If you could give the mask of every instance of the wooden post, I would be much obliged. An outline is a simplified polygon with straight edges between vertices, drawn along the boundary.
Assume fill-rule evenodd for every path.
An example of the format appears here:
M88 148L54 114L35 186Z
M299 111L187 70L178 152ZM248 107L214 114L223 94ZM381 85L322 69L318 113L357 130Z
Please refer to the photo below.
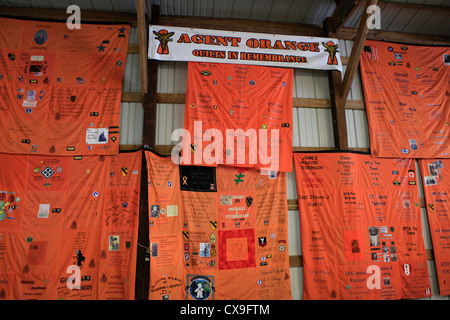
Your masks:
M148 89L147 86L148 86L147 59L148 55L147 54L147 33L148 25L146 22L146 18L144 0L136 0L137 10L137 23L138 35L139 59L140 69L141 85L141 89L142 95L146 94Z
M348 149L348 142L345 109L346 102L351 85L358 66L360 57L364 43L368 33L367 21L368 15L366 11L370 5L376 5L378 0L366 0L366 4L360 20L359 26L352 50L344 76L338 71L329 71L329 85L332 111L335 146L336 150L344 150ZM324 30L327 36L337 38L335 33L341 25L341 20L345 19L348 13L339 15L340 5L339 5L333 17L324 21ZM348 4L347 0L339 4Z
M363 0L342 0L337 3L335 10L332 15L328 19L327 25L328 30L327 31L334 34L338 32L345 23L353 14L358 8Z
M340 71L334 70L328 72L329 87L330 93L331 107L333 123L333 127L335 143L335 150L348 150L348 142L346 121L345 108L345 103L341 97L342 83L342 76Z
M356 72L358 67L360 58L364 44L368 34L369 29L367 25L367 22L369 15L367 12L368 7L372 5L376 5L379 0L366 0L366 4L361 16L360 22L354 42L350 56L344 76L342 87L341 97L345 105L346 100Z
M149 287L150 265L150 261L145 261L145 257L148 253L149 249L149 224L148 201L148 184L147 167L145 155L145 147L142 156L141 180L140 199L139 221L138 242L137 263L136 276L135 299L140 300L148 300ZM158 66L157 61L147 61L147 52L145 52L145 57L147 76L146 90L143 96L144 124L143 131L143 145L154 149L156 145L156 119L157 97L157 76ZM152 4L151 11L151 23L157 24L159 19L159 6ZM147 37L143 40L140 36L139 41L144 41L147 43ZM145 19L145 14L140 16ZM149 29L146 23L145 28Z
M156 144L156 121L157 99L157 91L158 69L158 61L154 60L148 60L147 63L148 81L147 85L148 85L146 94L144 96L143 102L144 116L143 139L143 145L154 149ZM151 24L159 24L159 5L151 5Z
M332 70L328 71L328 75L330 95L332 116L333 122L333 126L335 145L335 150L344 150L348 149L348 144L347 131L345 111L345 102L343 102L341 98L342 80L342 73L336 70ZM324 22L324 30L326 34L330 37L334 37L334 33L329 30L333 30L333 21L327 18Z

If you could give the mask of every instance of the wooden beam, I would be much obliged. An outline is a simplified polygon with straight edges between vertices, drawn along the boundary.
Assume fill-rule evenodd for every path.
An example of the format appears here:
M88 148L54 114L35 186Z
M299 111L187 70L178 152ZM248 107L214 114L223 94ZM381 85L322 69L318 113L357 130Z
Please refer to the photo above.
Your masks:
M342 91L340 92L342 101L345 105L354 77L354 76L357 71L361 54L369 29L367 23L367 21L371 14L366 13L368 8L373 5L377 5L378 0L366 0L366 4L362 13L358 30L356 37L353 44L352 49L347 67L345 71L342 87Z
M446 5L437 5L419 4L407 2L407 3L403 2L391 1L379 1L377 6L384 7L399 8L414 9L422 11L447 12L446 13L450 13L450 6Z
M119 152L124 151L137 151L137 150L142 148L144 146L140 145L129 145L121 144L123 145L119 145Z
M328 109L331 107L331 103L330 99L326 99L306 98L293 98L293 107L296 108L321 108Z
M197 17L181 16L161 15L159 24L177 27L199 28L219 30L224 30L244 32L264 33L290 35L315 36L323 36L323 30L315 25L281 22L255 20L237 19L210 17Z
M158 103L166 103L181 104L184 106L186 102L186 94L184 93L158 93L157 99Z
M27 18L39 20L50 20L62 22L67 20L70 14L66 13L66 9L35 8L31 7L12 7L2 6L0 9L0 15L21 18ZM125 23L133 25L136 25L136 14L131 12L96 11L88 10L82 10L81 17L81 22L100 23Z
M139 54L139 45L137 44L129 44L128 47L127 54ZM342 60L342 57L341 58Z
M176 26L193 27L212 29L221 29L235 31L268 33L309 36L316 36L321 37L325 36L323 30L315 25L292 23L261 21L238 19L217 18L201 17L203 18L165 15L161 15L159 24L163 24ZM382 30L370 30L367 39L374 40L379 40L412 44L437 45L450 45L450 37L424 34L384 31ZM33 19L37 20L66 21L69 16L64 9L35 8L31 7L18 7L0 6L0 16ZM83 10L81 17L82 22L98 23L126 23L136 26L137 22L136 14L131 12L94 11L90 10ZM336 31L335 35L338 39L349 40L353 40L356 36L357 28L342 28ZM448 6L444 6L443 10L447 10ZM403 5L413 5L408 3L403 3ZM394 5L389 2L388 5Z
M331 99L307 98L293 98L293 108L316 108L327 109L331 108ZM158 93L156 97L157 103L172 104L182 104L184 107L186 96L186 94L182 93ZM142 98L141 93L137 92L122 92L122 102L142 102ZM365 110L365 106L364 101L360 100L347 100L345 105L345 109L358 110Z
M303 256L301 255L290 255L289 258L289 266L292 267L303 267Z
M293 147L293 152L304 152L327 151L332 151L336 149L333 147ZM174 145L156 145L153 149L153 150L162 155L166 156L171 155L172 149L176 146ZM142 145L120 145L120 151L124 151L135 150L142 148ZM355 151L363 152L367 152L367 153L371 150L368 148L348 148L348 150Z
M146 19L147 25L149 25L151 21L151 7L148 0L144 0L145 4L146 12Z
M336 149L333 147L293 147L293 152L309 152L322 151L326 151L330 150L331 151ZM365 152L369 153L371 149L367 148L347 148L346 150L354 151Z
M147 92L148 73L147 66L148 55L147 50L147 37L148 39L147 32L148 26L146 22L146 17L144 0L136 0L137 11L136 16L137 14L137 23L139 44L139 61L140 69L141 87L142 95L145 95Z
M331 103L331 107L333 123L333 130L334 134L335 146L337 150L346 150L348 147L348 141L346 121L345 108L345 104L341 97L342 79L342 74L338 71L334 70L332 71L328 71L328 76L330 92Z
M328 26L330 32L335 33L342 27L347 20L352 15L362 2L362 0L341 0L337 5L331 17L325 18L331 21L325 22Z
M450 37L446 36L442 36L426 34L412 33L398 32L386 31L375 29L369 30L367 37L368 40L377 40L382 41L403 43L408 44L415 45L437 45L448 46L450 43ZM356 37L357 29L353 28L342 28L336 32L335 37L339 39L346 40L354 40Z
M360 100L347 100L345 104L345 109L354 110L365 110L365 105L364 101Z
M140 92L122 92L121 102L138 102L142 103L143 101L142 93Z
M332 104L330 99L307 98L293 98L293 108L321 108L328 109L332 107ZM360 110L365 110L365 106L364 101L358 100L348 100L345 104L345 109Z
M202 20L195 17L172 16L166 15L161 17L161 24L180 26L231 30L236 31L269 33L311 36L324 36L322 29L314 25L277 22L257 21L237 19L213 18L202 17ZM450 37L424 34L397 32L378 30L370 30L367 39L406 43L411 44L436 45L450 45ZM43 20L64 21L69 17L64 9L33 8L19 7L8 7L4 6L0 8L0 16L35 19L36 20ZM129 12L119 12L83 10L81 17L82 22L98 23L127 23L136 26L137 24L136 14ZM336 31L335 37L345 40L354 40L357 32L357 28L342 28ZM401 5L409 6L413 5L408 3ZM395 5L389 1L388 6ZM425 9L432 9L430 5ZM448 10L446 5L443 10Z
M156 152L162 155L170 155L172 150L175 145L156 145L154 149Z

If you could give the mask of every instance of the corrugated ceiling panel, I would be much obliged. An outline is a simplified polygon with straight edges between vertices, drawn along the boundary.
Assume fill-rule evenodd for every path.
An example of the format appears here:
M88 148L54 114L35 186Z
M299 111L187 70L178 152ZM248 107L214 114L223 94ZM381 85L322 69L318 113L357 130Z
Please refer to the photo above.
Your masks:
M133 103L125 102L121 104L120 138L120 145L142 145L143 129L142 120L143 122L143 109L141 103Z
M275 1L271 0L255 0L252 5L251 10L251 14L249 18L251 19L260 20L269 20L272 7L276 5Z
M291 287L292 295L293 300L300 300L302 299L303 291L303 268L290 268L291 283Z
M297 193L296 186L295 177L293 173L288 173L287 178L287 184L288 188L287 193L288 199L296 199L297 197Z
M139 60L139 56L136 54L128 54L125 66L125 70L123 82L123 92L140 92L141 90L140 69Z
M214 0L213 3L212 16L222 18L228 17L232 15L233 5L230 1Z
M81 10L89 10L110 11L119 12L117 11L128 12L135 12L136 10L135 0L97 0L93 1L89 0L0 0L0 6L11 6L26 7L43 8L64 9L71 5L75 5L79 6Z
M50 4L51 2L51 7L57 9L64 9L68 7L70 5L75 5L79 6L81 10L95 10L93 4L88 0L81 0L67 1L69 0L63 1L53 0L49 0ZM109 0L106 4L106 1L102 0L100 0L97 5L105 8L108 3L109 5Z
M419 299L420 300L449 300L450 298L449 296L440 297L439 292L439 288L438 279L436 271L435 261L433 259L432 261L428 261L428 269L430 278L431 290L432 294L433 292L433 297L429 298Z
M183 128L184 118L184 104L163 104L161 103L157 105L157 117L156 140L156 144L166 145L175 144L179 141L172 141L172 132L176 129ZM159 93L186 93L187 73L187 63L181 62L160 62L158 72L158 85L157 89Z
M422 21L416 22L422 24L421 30L417 33L420 33L442 35L450 36L450 22L449 15L448 11L446 12L436 12L432 14L428 20L424 22ZM403 32L409 32L406 28Z
M415 16L418 11L417 9L401 8L403 9L398 10L398 13L395 18L390 21L390 23L386 23L386 19L383 20L383 15L381 15L381 26L384 30L393 31L401 31L405 30L405 26L409 23L408 22L416 20ZM388 11L387 9L391 10L392 8L385 7L384 11Z
M50 8L51 6L51 2L48 0L29 0L27 1L22 1L26 3L27 4L18 4L16 5L27 7L35 7L40 8L38 7L46 8ZM3 4L5 1L0 2Z
M271 21L287 21L287 19L291 5L292 1L290 0L278 0L277 2L276 0L276 5L272 5L271 7L270 14L268 20Z
M433 12L428 10L418 10L415 13L414 17L411 17L411 18L406 24L403 30L408 30L408 32L415 33L430 32L433 27L432 27L427 31L422 29L426 29L426 25L430 25L431 21L430 20L433 14Z
M296 210L288 210L288 231L289 255L291 256L302 255L301 246L300 223L299 218L299 212ZM290 268L291 286L292 296L293 300L301 300L303 292L303 268L292 267Z
M143 128L143 111L141 103L128 103L122 102L121 106L120 143L122 145L138 145L142 144ZM140 92L141 88L140 78L139 59L138 55L134 54L128 54L125 69L123 85L123 92Z
M289 244L289 254L290 256L297 255L301 255L302 253L301 246L300 223L299 214L297 210L289 210L288 216L288 220Z
M322 26L325 18L331 16L336 7L334 0L205 0L150 0L149 4L156 4L160 6L160 13L164 15L185 15L190 16L228 18L263 20L310 24ZM450 22L448 10L438 10L432 11L428 9L408 8L397 6L381 6L381 21L383 30L392 31L442 35L450 36ZM78 5L82 10L91 10L136 12L136 5L135 0L94 0L0 0L0 6L41 7L63 9L72 4ZM389 1L392 2L441 6L450 6L450 2L446 0L409 0L407 1ZM357 28L364 7L362 4L347 21L343 27Z
M136 10L136 1L134 0L126 0L128 1L120 0L109 0L111 3L111 7L113 10L111 11L117 12L121 11L130 12L135 12Z
M331 118L331 111L328 109L306 108L293 108L293 147L302 146L329 147L334 147L334 141ZM293 98L308 98L329 99L329 91L328 86L327 73L323 71L310 70L304 69L294 69L294 87Z
M174 15L203 16L223 18L246 19L291 22L321 25L326 16L330 16L336 6L334 0L241 0L237 1L215 0L170 0L168 1L154 0L149 3L160 5L160 13L166 15Z
M305 11L305 15L303 19L302 23L309 24L322 24L323 20L325 18L324 11L326 14L327 10L323 10L323 6L328 7L330 3L329 1L319 0L313 0L309 6L308 10L302 9Z
M121 102L121 108L120 137L119 143L122 145L142 145L143 129L143 111L141 103L135 103ZM140 70L139 57L137 54L127 54L127 60L125 65L125 69L123 83L123 92L141 92ZM130 31L129 44L135 44L138 42L137 33L137 27L132 27Z
M382 30L400 32L427 34L450 36L450 27L449 10L438 10L422 9L414 7L410 8L398 6L381 6L380 22ZM361 5L347 21L343 27L358 28L360 17L365 7ZM446 0L441 0L417 1L410 0L405 3L417 4L450 6L450 1Z

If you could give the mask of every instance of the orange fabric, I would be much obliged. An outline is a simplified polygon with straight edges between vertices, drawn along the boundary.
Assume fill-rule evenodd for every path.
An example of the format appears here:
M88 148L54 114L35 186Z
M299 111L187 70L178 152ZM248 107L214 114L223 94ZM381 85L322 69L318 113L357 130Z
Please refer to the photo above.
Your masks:
M0 18L0 128L0 152L19 154L88 155L104 155L117 154L119 145L120 108L123 76L128 45L129 25L103 25L81 24L81 29L68 29L65 23L34 21Z
M188 62L188 81L184 119L184 128L190 133L190 141L183 140L183 148L182 153L189 161L181 164L214 165L220 164L236 166L262 168L269 168L271 164L278 167L278 171L292 172L292 111L293 69L261 66ZM218 130L222 138L222 143L217 139L218 148L213 144L205 131L209 130L213 136L212 141L216 138L213 129ZM234 138L233 133L239 134L238 129L242 130L242 139L246 143L239 143L240 138ZM278 130L279 146L276 147L274 129ZM195 122L201 122L201 131L196 131ZM267 146L267 151L260 152L258 148L262 146ZM245 138L244 133L256 138L255 139ZM241 162L239 157L241 151L245 158ZM260 139L265 132L267 136L267 140ZM271 143L271 137L274 137L274 143Z
M423 183L427 214L433 246L433 250L439 284L440 295L445 296L450 295L450 235L449 206L450 184L449 180L450 160L446 159L422 159L419 160Z
M414 160L410 159L378 159L364 154L335 152L337 153L294 153L294 164L299 206L304 280L303 299L355 300L388 299L405 299L427 297L431 295L426 253L423 240L418 188Z
M175 165L170 157L162 157L147 151L149 209L150 271L149 299L154 300L168 299L175 300L252 299L291 299L291 289L289 264L286 183L286 173L279 173L275 176L262 175L253 168L238 168L229 166L207 167L188 167Z
M450 127L449 90L448 79L450 75L450 47L437 47L417 46L375 41L366 41L361 58L361 76L369 125L371 153L374 157L409 158L450 158Z
M0 235L0 299L134 299L140 183L140 176L142 157L142 152L131 152L107 157L101 156L63 157L15 155L0 154ZM68 290L66 281L73 273L67 273L67 267L80 263L81 290Z

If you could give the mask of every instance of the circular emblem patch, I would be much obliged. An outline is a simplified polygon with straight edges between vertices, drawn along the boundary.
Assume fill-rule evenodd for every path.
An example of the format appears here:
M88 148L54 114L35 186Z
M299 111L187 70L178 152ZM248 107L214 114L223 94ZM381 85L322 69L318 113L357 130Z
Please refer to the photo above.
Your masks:
M209 298L211 296L212 292L212 287L209 279L205 277L196 277L194 278L193 278L189 286L189 293L192 298L196 300L205 300Z

